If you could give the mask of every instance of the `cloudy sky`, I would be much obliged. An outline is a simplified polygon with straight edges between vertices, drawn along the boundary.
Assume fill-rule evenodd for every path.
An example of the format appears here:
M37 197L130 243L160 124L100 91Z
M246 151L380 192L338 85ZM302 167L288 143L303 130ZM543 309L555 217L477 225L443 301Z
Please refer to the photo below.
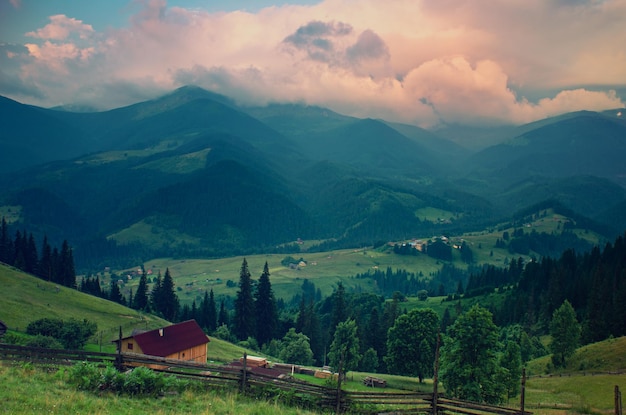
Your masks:
M0 0L0 94L24 103L43 106L76 104L108 109L156 97L183 85L194 84L231 97L244 105L261 105L271 102L296 102L328 107L342 113L362 117L384 118L432 128L442 123L484 124L489 123L523 123L576 110L600 110L623 107L626 100L626 0L284 0L110 0L105 3L79 0Z

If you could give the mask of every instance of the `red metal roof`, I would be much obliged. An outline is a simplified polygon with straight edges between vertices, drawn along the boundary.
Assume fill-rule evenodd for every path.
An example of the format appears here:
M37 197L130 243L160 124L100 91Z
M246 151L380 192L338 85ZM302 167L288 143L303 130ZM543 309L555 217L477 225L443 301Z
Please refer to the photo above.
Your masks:
M195 320L189 320L184 322L135 335L134 338L144 354L154 356L165 357L178 352L192 348L196 346L208 343L210 340L202 330Z

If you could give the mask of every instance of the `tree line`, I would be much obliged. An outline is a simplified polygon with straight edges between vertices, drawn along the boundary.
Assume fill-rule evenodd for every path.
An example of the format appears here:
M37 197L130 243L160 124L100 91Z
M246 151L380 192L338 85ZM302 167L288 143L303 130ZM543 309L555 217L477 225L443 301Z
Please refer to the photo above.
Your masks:
M66 239L62 243L61 248L51 246L46 236L44 236L39 248L32 233L28 234L24 231L16 230L12 238L11 231L5 217L2 217L0 224L0 262L9 265L47 281L53 282L67 287L76 288L76 276L74 262L73 251Z

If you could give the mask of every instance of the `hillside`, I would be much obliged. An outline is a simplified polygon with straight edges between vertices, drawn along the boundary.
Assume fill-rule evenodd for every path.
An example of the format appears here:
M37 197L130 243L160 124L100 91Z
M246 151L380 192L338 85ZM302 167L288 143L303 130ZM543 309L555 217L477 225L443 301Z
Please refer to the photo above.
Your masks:
M0 103L8 127L0 135L0 212L10 212L10 219L40 239L45 235L55 244L66 238L73 244L78 269L95 270L107 266L126 267L156 257L220 257L269 253L299 253L298 239L319 241L319 250L351 248L428 235L456 235L478 231L510 219L513 213L552 199L576 213L600 222L592 227L608 239L622 233L626 215L621 207L626 199L624 163L626 123L611 113L578 112L513 128L491 128L495 144L475 152L432 131L382 120L347 117L319 107L275 104L260 108L240 108L232 99L194 87L183 87L160 98L104 112L85 113L47 110L4 99ZM444 212L446 221L424 221L420 211Z
M613 338L580 347L569 360L566 367L558 373L566 374L599 373L624 373L626 370L626 337L620 337L618 338ZM549 369L550 363L550 356L546 356L527 363L527 368L529 376L536 376L553 372Z
M98 331L106 332L108 338L116 338L120 327L129 332L134 328L143 329L153 329L169 323L161 319L132 310L115 303L85 294L75 290L53 284L0 264L0 283L4 288L0 300L1 307L0 320L4 321L10 329L24 331L31 321L43 318L57 318L65 320L71 318L83 318L98 324Z
M92 342L102 341L103 350L114 351L110 341L118 338L120 325L125 336L135 330L148 330L169 325L169 322L149 314L141 313L113 302L82 293L82 292L53 284L0 264L0 283L4 288L0 300L0 319L8 326L9 330L24 331L30 322L42 318L55 318L66 320L71 318L88 320L98 324L98 332ZM208 359L217 362L228 362L241 356L245 350L228 342L212 337L208 350Z

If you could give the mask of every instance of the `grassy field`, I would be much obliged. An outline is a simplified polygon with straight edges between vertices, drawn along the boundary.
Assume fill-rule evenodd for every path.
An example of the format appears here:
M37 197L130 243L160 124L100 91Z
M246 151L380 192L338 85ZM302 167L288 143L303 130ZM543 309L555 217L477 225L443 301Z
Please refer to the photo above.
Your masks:
M139 415L144 414L157 415L190 414L225 415L310 415L314 412L283 406L273 402L248 399L233 393L218 391L194 392L190 391L158 398L135 398L120 396L113 394L94 394L77 390L66 383L61 372L50 372L25 366L12 368L0 362L0 400L2 404L0 412L4 414L125 414Z
M283 407L270 402L251 402L235 395L209 391L205 394L184 393L157 399L133 399L112 395L97 396L77 391L67 386L60 376L24 365L20 367L9 367L4 362L0 366L0 399L3 413L76 413L109 414L145 413L164 414L193 413L220 414L308 414L309 412ZM526 399L527 409L539 415L586 414L608 414L613 412L613 392L616 385L623 391L626 387L626 374L610 375L605 372L626 372L626 336L579 348L563 371L547 375L549 356L527 363L528 381ZM167 323L153 317L142 316L133 311L113 303L50 284L3 266L0 269L0 282L4 288L0 301L0 318L8 324L9 328L24 327L34 319L51 316L65 319L78 316L95 321L102 327L108 327L117 334L118 325L130 322L139 328L160 326ZM258 354L212 337L208 347L209 360L220 364L241 357L244 351L251 355ZM427 392L433 390L431 381L419 384L416 379L399 376L373 374L388 381L388 390L417 390ZM344 386L346 390L362 391L367 389L362 383L363 377L371 374L350 372ZM454 303L442 302L442 298L430 298L425 301L412 300L402 304L408 307L441 307ZM519 397L510 399L508 405L519 406ZM306 380L319 383L324 381L308 376ZM92 350L99 345L90 344Z
M388 245L375 249L349 249L318 253L306 252L309 241L304 241L300 248L305 252L290 255L296 259L303 259L307 264L294 269L280 265L286 254L250 255L246 257L252 277L256 280L261 273L266 260L270 270L272 286L275 296L289 301L298 290L305 278L314 283L324 296L330 295L340 280L348 290L375 291L371 280L353 278L353 276L377 269L404 269L427 278L441 268L443 263L425 255L410 256L394 254L392 248ZM235 297L243 256L215 259L190 258L186 259L156 258L143 264L146 270L150 270L154 276L168 268L175 281L181 303L199 302L206 291L213 289L216 296ZM450 238L451 242L458 244L464 241L472 249L476 263L481 264L485 263L505 267L510 259L516 259L522 255L511 255L507 249L495 248L496 240L501 237L504 231L513 232L514 228L496 229L470 233ZM533 230L546 233L559 232L567 218L547 210L545 215L524 225L527 232ZM145 223L137 223L130 229L119 233L116 238L129 241L139 235L148 243L159 243L158 230ZM576 234L596 244L600 241L597 235L579 230ZM453 264L460 269L468 266L461 261L459 250L453 250ZM446 212L429 210L420 213L434 220L443 216ZM138 282L137 278L125 282L123 292L127 295L131 288L135 291ZM138 263L133 269L117 270L117 274L123 276L143 265ZM101 273L102 285L108 284L109 273ZM174 239L191 243L183 234ZM428 240L432 235L424 235L417 240ZM437 235L435 226L432 234ZM232 283L230 287L226 286L228 281Z
M103 333L103 338L106 345L110 340L118 338L119 329L121 325L124 333L130 334L133 328L142 329L152 329L168 324L166 321L150 315L146 315L112 302L84 294L75 290L60 286L23 273L0 264L0 284L3 288L0 297L0 319L6 323L9 328L24 331L30 322L45 317L66 320L70 318L86 319L98 324L98 331Z

